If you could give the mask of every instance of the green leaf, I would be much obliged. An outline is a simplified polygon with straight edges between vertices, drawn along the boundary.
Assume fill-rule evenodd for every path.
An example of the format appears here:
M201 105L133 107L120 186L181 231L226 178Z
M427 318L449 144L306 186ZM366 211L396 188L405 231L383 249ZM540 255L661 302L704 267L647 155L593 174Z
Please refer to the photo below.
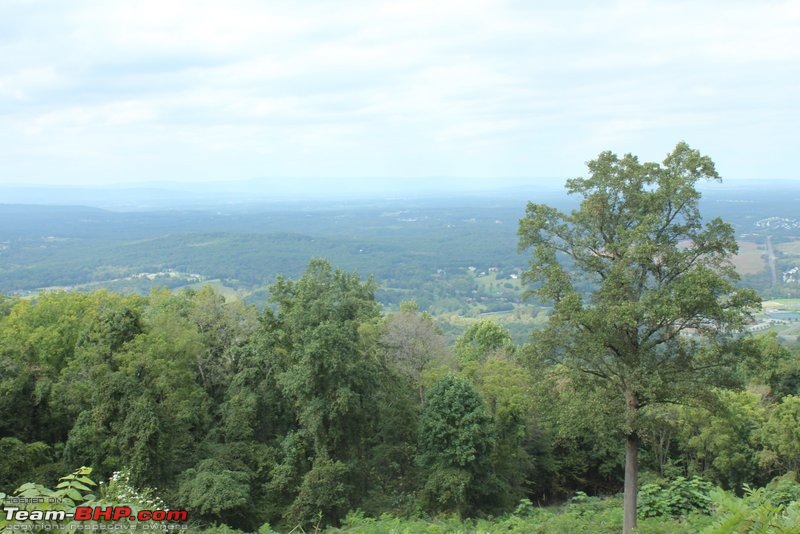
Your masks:
M86 485L82 484L79 482L73 482L71 486L73 488L84 491L91 491L91 488L87 487Z
M67 496L74 500L78 501L82 500L82 494L78 491L74 489L70 489L65 492Z

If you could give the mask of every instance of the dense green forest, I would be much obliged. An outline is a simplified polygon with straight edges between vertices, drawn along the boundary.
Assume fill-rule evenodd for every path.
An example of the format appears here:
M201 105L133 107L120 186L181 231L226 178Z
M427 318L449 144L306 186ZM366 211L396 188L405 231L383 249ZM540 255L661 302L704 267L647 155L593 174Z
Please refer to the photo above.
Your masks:
M277 309L260 312L239 302L227 302L211 290L157 291L146 297L122 296L102 291L86 294L51 293L32 301L6 298L0 306L0 403L0 488L7 493L29 480L53 487L57 478L85 464L94 467L93 479L106 480L121 469L139 492L151 488L173 508L188 508L193 526L221 524L250 533L267 523L280 531L345 521L357 532L390 532L395 520L367 521L372 516L418 517L457 513L464 517L508 516L521 532L537 523L555 530L605 523L617 532L622 512L618 501L579 495L612 496L621 490L623 455L620 421L623 403L608 391L587 385L565 366L542 362L531 345L515 346L504 329L487 319L467 331L449 346L431 318L409 303L397 312L381 315L371 283L315 260L297 281L281 280L270 289ZM800 358L769 336L753 340L753 349L732 372L730 387L713 390L713 402L707 405L662 405L646 411L641 434L642 484L652 496L640 499L644 525L669 524L662 532L690 531L702 522L712 496L732 507L784 506L800 495L800 487L789 474L799 468ZM444 521L439 530L479 528L468 523ZM565 502L571 503L559 513L543 506ZM747 488L766 486L771 490L752 496ZM709 484L732 492L730 496L715 495ZM666 518L690 515L698 523ZM735 505L733 494L748 496ZM418 523L420 531L436 523Z
M636 158L605 153L589 164L590 177L568 181L568 190L582 201L570 213L544 203L529 203L515 235L530 261L522 270L494 261L488 274L466 269L463 298L474 298L481 278L536 297L549 310L522 343L501 323L482 316L449 335L434 316L410 298L382 308L380 283L316 257L296 276L277 275L265 291L266 305L259 307L201 284L179 290L155 289L146 294L100 291L59 291L0 297L0 492L17 497L58 496L61 506L111 503L188 510L190 530L212 532L565 532L617 532L622 528L644 532L800 532L800 354L772 332L747 336L761 297L741 284L733 263L739 230L717 218L701 217L696 181L717 178L712 161L680 143L663 164L640 164ZM212 235L203 235L211 248L221 244ZM780 228L767 228L779 246Z
M229 205L216 208L121 212L89 207L0 205L0 292L24 296L48 289L91 291L102 288L122 293L147 294L153 287L185 287L200 281L216 281L261 308L267 301L266 287L280 274L298 278L312 257L323 257L345 270L374 276L379 285L376 296L385 309L396 310L400 302L411 299L433 314L452 313L467 315L506 310L522 305L520 284L512 278L527 269L528 257L517 252L517 222L524 214L524 201L529 199L563 209L575 208L575 201L564 195L527 189L511 197L493 193L479 199L467 197L386 200L345 205L310 204ZM773 284L765 257L768 236L773 240L779 276L800 264L800 225L796 217L796 200L800 191L784 186L753 190L730 188L707 190L700 201L703 217L721 217L733 225L743 253L735 259L745 285L755 288L766 298L800 297L800 283L779 277ZM519 343L526 337L514 335Z

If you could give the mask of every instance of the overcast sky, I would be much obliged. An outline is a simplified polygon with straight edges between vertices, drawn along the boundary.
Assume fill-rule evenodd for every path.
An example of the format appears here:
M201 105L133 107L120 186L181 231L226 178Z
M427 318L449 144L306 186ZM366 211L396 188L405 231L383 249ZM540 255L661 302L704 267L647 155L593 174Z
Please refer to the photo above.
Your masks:
M725 179L797 179L800 115L800 1L553 2L457 0L327 1L49 1L0 0L0 184L40 183L70 185L164 182L271 180L279 187L286 184L361 188L405 179L409 187L430 182L473 188L583 175L585 162L606 149L659 161L681 139L711 156Z

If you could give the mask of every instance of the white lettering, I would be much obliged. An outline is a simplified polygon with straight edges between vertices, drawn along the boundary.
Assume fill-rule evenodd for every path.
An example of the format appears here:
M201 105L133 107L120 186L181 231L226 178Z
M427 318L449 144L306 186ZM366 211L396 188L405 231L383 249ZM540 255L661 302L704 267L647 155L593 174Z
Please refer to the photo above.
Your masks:
M44 518L45 520L54 521L65 521L67 516L66 511L51 510L45 511Z

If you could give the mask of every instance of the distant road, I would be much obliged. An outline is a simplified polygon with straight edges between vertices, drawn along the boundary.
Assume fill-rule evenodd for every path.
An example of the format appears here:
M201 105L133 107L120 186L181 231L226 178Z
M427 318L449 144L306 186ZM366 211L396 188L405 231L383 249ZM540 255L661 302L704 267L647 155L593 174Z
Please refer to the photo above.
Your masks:
M777 285L777 278L776 259L772 242L772 237L770 234L767 238L767 249L768 261L771 274L772 281L772 285L775 286Z

